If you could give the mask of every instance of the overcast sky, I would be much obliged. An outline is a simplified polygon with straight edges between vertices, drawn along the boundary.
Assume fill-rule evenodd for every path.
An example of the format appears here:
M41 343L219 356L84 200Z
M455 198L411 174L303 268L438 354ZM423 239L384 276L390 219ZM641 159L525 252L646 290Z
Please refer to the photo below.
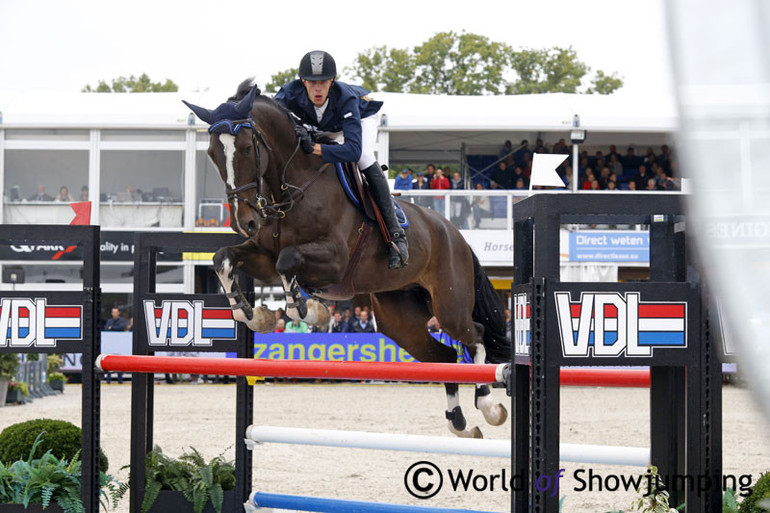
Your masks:
M78 91L86 84L95 86L99 80L146 73L155 81L171 78L184 91L209 89L231 91L245 77L254 76L263 85L273 73L297 66L302 54L312 49L325 49L335 56L340 69L351 64L356 54L376 45L401 48L416 46L437 32L449 30L472 32L521 48L573 47L581 60L595 70L616 71L625 79L627 92L671 92L669 61L661 0L590 0L488 1L484 0L428 2L393 0L382 2L229 1L225 0L133 0L124 2L79 0L0 0L0 89L46 89Z

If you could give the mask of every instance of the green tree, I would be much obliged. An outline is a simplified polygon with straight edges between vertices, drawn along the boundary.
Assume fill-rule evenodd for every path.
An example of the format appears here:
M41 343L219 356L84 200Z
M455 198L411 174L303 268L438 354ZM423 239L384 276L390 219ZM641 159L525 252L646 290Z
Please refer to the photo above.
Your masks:
M503 76L508 60L508 49L507 45L489 40L487 37L474 34L447 32L440 32L414 49L416 66L416 75L410 91L416 93L462 95L501 94L504 90L504 81Z
M352 67L346 68L345 73L356 78L366 88L373 91L398 92L408 90L408 85L414 76L415 66L414 58L409 50L401 49L389 49L385 46L369 48L358 55Z
M265 91L271 93L275 93L285 84L297 78L298 74L298 68L291 68L272 75L270 81L265 86Z
M556 47L551 49L531 50L527 49L511 53L511 64L518 78L515 82L510 83L506 89L507 94L526 94L556 92L577 93L582 80L589 70L588 66L577 59L576 53L571 47L567 49Z
M95 89L88 85L82 88L81 92L174 92L178 91L178 87L171 79L166 79L165 82L153 82L145 72L137 78L133 75L127 78L123 76L111 80L111 86L101 79Z
M502 94L527 94L555 92L609 94L623 86L623 80L615 73L609 74L599 69L590 81L590 68L580 60L573 48L514 49L507 44L493 41L484 36L464 32L459 34L450 31L437 33L422 44L410 49L391 49L385 46L371 48L358 55L352 67L346 69L347 74L370 90L376 91L463 95Z
M593 85L586 90L587 94L609 94L622 87L623 83L622 79L615 72L610 75L606 75L603 70L598 70L593 80Z

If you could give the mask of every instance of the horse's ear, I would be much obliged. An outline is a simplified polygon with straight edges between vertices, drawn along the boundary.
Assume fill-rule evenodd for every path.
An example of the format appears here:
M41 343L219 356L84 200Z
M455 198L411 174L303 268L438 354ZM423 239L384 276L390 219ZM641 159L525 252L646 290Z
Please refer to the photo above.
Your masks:
M259 92L258 86L254 85L249 92L244 98L239 101L235 108L239 115L244 119L250 117L251 110L256 96Z
M184 104L194 112L200 119L208 124L212 124L212 111L208 109L194 105L182 100Z

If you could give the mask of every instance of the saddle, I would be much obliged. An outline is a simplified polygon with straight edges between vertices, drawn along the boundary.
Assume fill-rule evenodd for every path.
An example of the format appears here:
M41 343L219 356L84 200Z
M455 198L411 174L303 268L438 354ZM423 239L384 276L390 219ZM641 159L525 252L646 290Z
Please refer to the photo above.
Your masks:
M380 212L378 207L374 201L365 179L354 163L336 163L337 175L349 201L355 206L364 214L366 218L373 222L378 222L381 218ZM397 220L402 228L407 228L409 224L408 218L399 203L392 199ZM381 230L385 226L381 223ZM385 240L390 240L388 236Z

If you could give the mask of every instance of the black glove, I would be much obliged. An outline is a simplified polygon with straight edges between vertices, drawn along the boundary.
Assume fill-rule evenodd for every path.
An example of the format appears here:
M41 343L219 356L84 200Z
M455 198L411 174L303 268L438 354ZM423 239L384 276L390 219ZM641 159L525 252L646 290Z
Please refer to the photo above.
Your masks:
M314 146L314 142L311 136L305 127L301 125L297 124L294 127L295 133L298 139L300 146L304 152L308 154L313 153Z

